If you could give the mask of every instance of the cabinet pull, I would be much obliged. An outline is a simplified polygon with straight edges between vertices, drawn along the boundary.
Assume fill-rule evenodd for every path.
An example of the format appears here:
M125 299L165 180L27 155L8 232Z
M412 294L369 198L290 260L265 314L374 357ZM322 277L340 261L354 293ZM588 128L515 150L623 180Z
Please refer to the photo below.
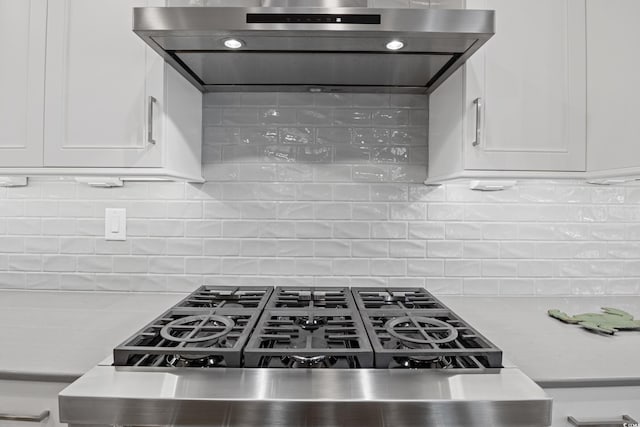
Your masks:
M483 105L481 97L474 99L473 103L475 104L476 112L475 140L472 142L472 146L476 147L476 146L480 145L482 132L482 111Z
M13 421L39 422L41 422L48 418L50 414L49 410L44 410L38 415L33 416L25 415L0 414L0 420Z
M627 415L623 415L621 420L612 420L580 421L571 416L567 418L569 422L573 425L577 427L584 427L588 426L597 427L626 427L637 426L638 422L634 420L634 419Z
M153 128L154 110L154 106L157 102L156 98L152 96L148 96L148 111L147 134L147 143L156 145L156 141L154 137Z

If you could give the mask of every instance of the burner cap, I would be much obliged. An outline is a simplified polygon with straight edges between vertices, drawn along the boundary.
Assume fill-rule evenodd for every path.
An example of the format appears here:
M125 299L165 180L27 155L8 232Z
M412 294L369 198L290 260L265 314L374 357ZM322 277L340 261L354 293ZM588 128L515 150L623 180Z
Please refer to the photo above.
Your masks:
M218 366L223 362L224 358L221 356L211 355L204 357L199 356L191 357L184 355L176 354L174 355L167 355L165 359L167 364L172 367L214 367Z
M211 315L199 315L189 316L177 319L165 325L160 331L160 335L167 340L176 342L193 343L214 340L224 336L230 332L235 325L234 321L227 317L210 314ZM186 336L175 336L170 333L175 330L177 330L184 334L186 332ZM203 336L204 332L208 333Z
M326 324L326 319L309 316L310 317L304 317L297 317L295 320L295 324L299 325L303 330L309 330L313 331L318 329Z
M404 342L419 344L440 344L449 342L454 340L458 337L458 332L452 325L434 318L429 318L421 316L406 316L390 319L384 326L385 330L392 336ZM444 332L448 334L444 337L438 338L435 334L439 334ZM421 338L407 335L407 333L417 334L423 337ZM397 331L396 328L409 328L405 331Z

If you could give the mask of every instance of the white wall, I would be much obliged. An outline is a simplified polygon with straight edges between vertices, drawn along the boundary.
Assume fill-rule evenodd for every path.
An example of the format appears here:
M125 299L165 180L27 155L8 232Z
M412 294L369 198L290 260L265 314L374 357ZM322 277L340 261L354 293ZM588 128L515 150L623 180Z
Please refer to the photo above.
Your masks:
M472 192L462 183L432 189L421 184L426 175L426 99L418 96L302 94L208 94L205 99L205 184L127 182L124 188L95 189L69 181L35 179L25 188L0 188L0 288L160 291L188 291L201 284L332 285L425 286L439 294L640 294L640 185L605 187L565 182L523 183L505 192ZM104 208L121 207L127 208L129 240L122 242L104 242Z

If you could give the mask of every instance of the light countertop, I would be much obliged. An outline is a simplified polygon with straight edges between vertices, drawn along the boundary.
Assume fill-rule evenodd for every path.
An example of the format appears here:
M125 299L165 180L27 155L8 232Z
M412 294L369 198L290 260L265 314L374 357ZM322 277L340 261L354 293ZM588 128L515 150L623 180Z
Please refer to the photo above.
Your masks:
M613 336L594 333L579 326L564 323L547 315L547 309L556 308L570 315L585 313L599 313L601 307L612 307L622 309L640 318L640 296L550 297L482 297L442 296L440 300L501 349L506 357L532 379L542 385L567 385L573 382L611 384L627 382L640 384L640 365L637 361L640 353L640 331L619 331Z
M112 349L185 296L177 293L168 294L97 292L24 291L0 290L0 378L42 378L70 380L81 375L112 354ZM549 308L557 308L571 315L588 312L598 312L603 305L620 308L640 317L640 296L610 297L503 297L439 296L442 301L480 332L502 349L506 358L534 380L543 385L552 385L576 383L640 383L640 364L636 362L640 349L640 331L622 331L613 336L595 334L575 325L569 325L549 317L546 313Z
M187 294L165 294L98 292L22 291L0 291L0 378L21 378L70 380L80 376L111 354L113 348L183 298Z

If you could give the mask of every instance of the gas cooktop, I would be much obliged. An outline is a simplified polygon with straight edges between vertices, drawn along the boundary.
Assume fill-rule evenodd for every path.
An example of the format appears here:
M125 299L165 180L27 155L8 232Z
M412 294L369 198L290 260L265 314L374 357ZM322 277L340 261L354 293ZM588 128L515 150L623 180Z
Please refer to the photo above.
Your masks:
M275 287L246 287L202 286L114 349L114 365L140 367L255 368L331 368L344 369L367 368L413 368L442 369L501 368L503 352L423 288L405 288Z

